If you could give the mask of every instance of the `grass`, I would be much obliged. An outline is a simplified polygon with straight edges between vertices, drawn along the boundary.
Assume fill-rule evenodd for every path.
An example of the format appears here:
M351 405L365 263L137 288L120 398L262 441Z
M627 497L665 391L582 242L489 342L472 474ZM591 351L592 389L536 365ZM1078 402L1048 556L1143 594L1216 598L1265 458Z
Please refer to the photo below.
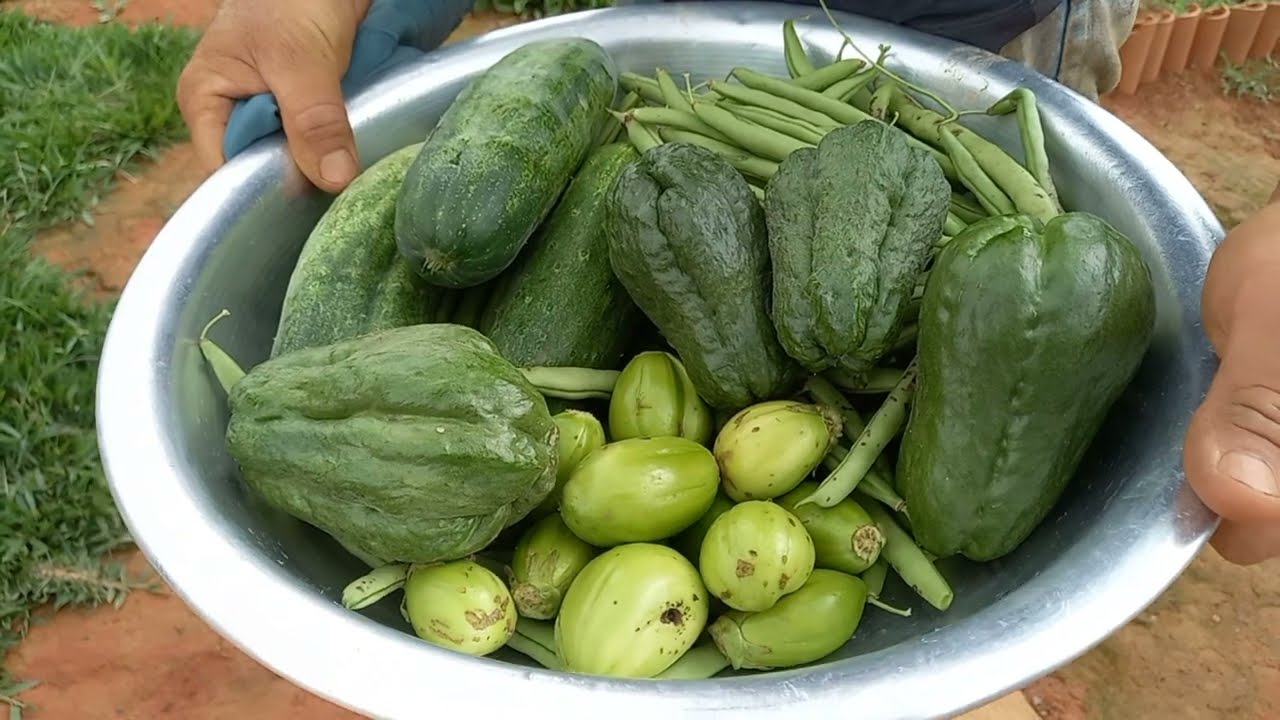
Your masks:
M1223 92L1230 96L1252 98L1264 103L1271 103L1280 97L1280 60L1268 57L1247 60L1240 64L1232 63L1224 57L1222 61L1221 81Z
M172 95L177 77L199 36L193 31L150 24L134 31L114 22L76 29L39 22L15 11L0 10L0 104L5 118L0 125L0 375L0 660L27 633L35 608L120 602L137 583L106 557L131 542L104 481L98 457L93 415L97 362L112 306L90 302L73 290L67 274L28 254L34 233L65 221L92 222L91 210L122 169L186 134ZM10 704L11 717L20 717L21 701L14 696L27 687L0 668L0 705Z

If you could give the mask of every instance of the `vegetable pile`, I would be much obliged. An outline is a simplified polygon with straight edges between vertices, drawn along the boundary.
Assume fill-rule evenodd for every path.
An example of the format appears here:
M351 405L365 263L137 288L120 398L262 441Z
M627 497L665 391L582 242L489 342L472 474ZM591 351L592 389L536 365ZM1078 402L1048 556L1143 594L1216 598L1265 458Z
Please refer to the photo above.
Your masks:
M604 48L583 38L534 41L514 51L470 82L428 137L377 162L336 199L308 239L287 289L272 357L245 373L203 333L200 346L229 396L228 448L248 486L275 506L331 535L373 569L347 586L342 603L357 611L400 591L402 613L419 638L461 652L484 656L506 646L557 670L638 678L708 678L728 668L767 670L818 662L854 639L866 606L906 616L880 598L891 571L936 611L947 611L954 593L934 561L954 555L985 562L1012 553L1053 509L1106 414L1137 371L1155 330L1151 274L1132 242L1096 215L1063 210L1049 169L1033 93L1020 88L984 112L1014 117L1022 133L1024 162L957 122L962 114L885 67L887 52L814 66L789 21L783 28L788 77L737 67L728 78L696 85L661 68L651 77L617 70Z

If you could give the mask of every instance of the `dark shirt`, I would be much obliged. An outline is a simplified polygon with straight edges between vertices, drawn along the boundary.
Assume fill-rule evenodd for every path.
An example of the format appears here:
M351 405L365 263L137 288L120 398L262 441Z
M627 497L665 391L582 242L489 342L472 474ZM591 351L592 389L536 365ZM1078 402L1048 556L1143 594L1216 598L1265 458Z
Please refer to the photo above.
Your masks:
M997 53L1007 43L1039 23L1061 4L1061 0L827 0L827 6L834 11L843 11L881 20L972 45ZM819 7L817 0L791 0L794 4Z

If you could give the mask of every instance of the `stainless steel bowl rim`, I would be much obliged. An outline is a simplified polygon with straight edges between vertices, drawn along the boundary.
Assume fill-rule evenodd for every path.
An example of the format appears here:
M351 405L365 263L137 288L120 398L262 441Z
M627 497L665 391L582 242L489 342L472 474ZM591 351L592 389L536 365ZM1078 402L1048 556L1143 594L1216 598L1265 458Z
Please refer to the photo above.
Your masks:
M280 177L286 162L283 141L272 137L234 159L201 186L168 222L138 267L119 301L99 369L98 426L104 464L114 496L137 542L171 587L222 635L278 674L345 707L375 717L422 718L462 703L494 715L546 710L561 718L596 718L619 712L629 716L817 717L920 718L952 715L1006 693L1084 653L1147 606L1186 567L1216 526L1216 519L1184 489L1170 493L1158 526L1144 532L1142 554L1124 554L1119 547L1099 547L1094 573L1073 575L1052 567L1053 596L1013 590L988 610L920 637L913 644L811 669L691 683L661 683L553 673L445 651L344 609L309 589L285 581L281 568L218 529L192 483L180 470L165 432L166 417L156 379L179 342L160 307L191 289L183 284L210 249L193 243L231 195ZM1079 152L1108 154L1117 174L1133 173L1151 186L1142 190L1155 227L1179 228L1187 265L1174 273L1201 273L1222 230L1199 195L1173 165L1124 123L1066 89L1010 61L909 30L836 14L865 49L887 41L900 53L944 51L959 80L979 94L1026 84L1037 93L1049 128L1080 140ZM349 103L355 128L447 77L473 75L519 44L541 37L583 35L620 48L654 35L704 37L731 31L745 43L776 44L781 20L800 14L795 7L754 2L625 7L584 12L509 28L438 51L362 92ZM1190 328L1198 323L1198 283L1184 277L1177 308ZM834 51L839 39L817 15L799 23L803 33ZM1209 364L1212 352L1201 337L1194 349ZM989 637L992 626L1002 629L997 643ZM1171 391L1203 394L1204 386Z

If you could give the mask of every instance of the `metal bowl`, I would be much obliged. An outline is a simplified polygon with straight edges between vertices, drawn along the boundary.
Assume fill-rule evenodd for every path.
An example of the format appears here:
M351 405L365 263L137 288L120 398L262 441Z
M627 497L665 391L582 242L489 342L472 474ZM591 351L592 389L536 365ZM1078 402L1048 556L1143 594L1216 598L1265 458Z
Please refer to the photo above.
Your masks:
M1222 230L1203 200L1173 165L1125 124L1074 93L1011 61L901 28L840 14L841 22L870 54L881 41L893 45L892 64L962 108L983 108L1019 84L1039 94L1051 163L1065 204L1105 217L1140 245L1153 270L1158 298L1158 333L1137 379L1115 408L1066 496L1034 535L1010 557L986 565L946 564L956 597L949 612L937 614L900 585L889 587L889 600L915 608L909 619L869 610L850 645L825 662L789 671L658 683L548 672L511 653L475 659L416 640L390 601L366 614L345 611L338 602L342 586L367 569L323 534L264 506L244 489L224 446L225 400L199 356L196 340L203 324L225 307L232 313L215 328L217 341L247 368L267 357L287 280L304 239L331 199L301 183L280 139L265 140L218 171L175 213L142 260L119 301L100 366L98 424L105 468L120 508L139 545L173 588L215 629L262 663L303 687L361 713L388 718L423 717L456 701L492 717L541 707L561 718L597 718L621 711L666 716L924 718L961 713L1071 661L1126 623L1169 585L1201 548L1217 522L1184 483L1180 450L1187 421L1207 387L1216 364L1199 322L1199 299L1207 262ZM468 79L519 45L536 38L582 34L604 44L621 68L650 73L657 65L714 78L741 64L783 74L780 25L794 5L720 3L647 5L586 12L514 27L442 49L361 93L350 106L364 163L422 138ZM1016 156L1022 154L1012 119L965 118ZM839 35L817 14L798 25L806 40L832 55L840 45Z

